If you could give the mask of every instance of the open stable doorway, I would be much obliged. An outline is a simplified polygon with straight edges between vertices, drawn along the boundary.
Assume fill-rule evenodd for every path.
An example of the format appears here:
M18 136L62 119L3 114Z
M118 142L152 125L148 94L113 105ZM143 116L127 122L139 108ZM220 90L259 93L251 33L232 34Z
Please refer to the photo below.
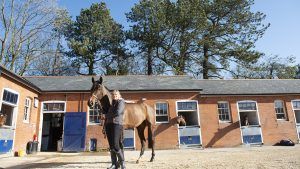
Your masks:
M42 136L41 151L57 151L58 145L58 141L61 140L62 140L63 132L64 114L65 113L44 113L43 116L43 123Z

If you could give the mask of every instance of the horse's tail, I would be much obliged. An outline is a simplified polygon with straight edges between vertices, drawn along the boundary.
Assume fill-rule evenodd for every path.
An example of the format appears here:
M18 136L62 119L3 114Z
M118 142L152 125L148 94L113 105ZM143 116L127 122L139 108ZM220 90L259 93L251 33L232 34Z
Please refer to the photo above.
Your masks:
M148 105L146 105L147 117L147 124L146 122L148 129L148 148L153 148L154 144L154 136L153 132L154 133L153 129L154 123L154 110Z
M154 141L154 137L152 129L152 124L149 122L147 122L148 130L148 148L153 148Z

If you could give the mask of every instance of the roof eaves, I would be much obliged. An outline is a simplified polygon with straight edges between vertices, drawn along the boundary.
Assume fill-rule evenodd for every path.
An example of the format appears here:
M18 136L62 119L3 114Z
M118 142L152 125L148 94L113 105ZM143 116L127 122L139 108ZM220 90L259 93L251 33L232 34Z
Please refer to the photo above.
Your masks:
M200 93L201 96L213 96L211 97L220 96L270 96L285 95L300 95L300 93L250 93L252 94L246 93L230 94L212 94Z
M153 90L155 89L152 89L148 90L118 90L121 92L199 92L203 90L201 89L177 89L179 90L170 89L164 90L166 89L161 89ZM90 90L42 90L43 93L81 93L90 92Z
M41 93L41 89L35 85L24 78L16 74L15 73L8 70L4 67L1 64L0 67L0 75L3 74L4 74L9 77L10 77L15 80L21 83L30 88L39 93Z

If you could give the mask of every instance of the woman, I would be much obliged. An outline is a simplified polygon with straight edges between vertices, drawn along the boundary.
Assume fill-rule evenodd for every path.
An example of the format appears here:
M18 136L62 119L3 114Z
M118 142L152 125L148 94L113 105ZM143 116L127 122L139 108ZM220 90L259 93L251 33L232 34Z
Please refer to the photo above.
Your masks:
M123 130L123 116L125 105L125 101L121 97L120 93L118 90L114 90L112 94L113 96L112 106L109 108L108 113L104 115L105 119L105 129L107 136L109 144L111 157L112 165L107 169L115 169L119 167L119 165L120 165L122 169L125 169L124 159L124 155L122 150L120 147L121 138Z

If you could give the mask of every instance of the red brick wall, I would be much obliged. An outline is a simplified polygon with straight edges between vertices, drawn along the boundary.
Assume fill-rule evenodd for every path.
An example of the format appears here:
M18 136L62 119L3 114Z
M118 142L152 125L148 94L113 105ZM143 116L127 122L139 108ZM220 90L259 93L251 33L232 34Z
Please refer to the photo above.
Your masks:
M38 130L37 131L38 119L38 109L33 106L34 102L34 97L38 97L38 93L34 91L12 79L2 74L0 78L0 91L1 95L0 96L2 100L3 92L3 88L8 88L15 91L19 93L19 100L17 109L17 113L16 128L15 133L14 146L13 151L26 150L26 145L28 141L32 141L33 140L33 136ZM27 97L31 99L30 116L29 123L24 123L23 120L24 116L25 100Z
M121 93L124 99L134 101L139 101L143 98L147 98L145 102L154 108L155 102L160 101L167 102L169 106L169 110L170 122L165 124L155 124L156 142L156 149L169 149L178 148L178 128L174 121L176 114L176 101L181 100L199 100L199 108L202 139L203 146L208 147L228 147L237 146L242 144L240 126L237 108L237 101L248 100L257 101L264 142L263 144L272 145L284 138L289 138L296 142L297 138L293 113L290 101L299 98L298 96L229 96L207 97L199 97L197 93L182 93L170 92L166 93L154 92L150 92L146 93ZM87 100L89 99L89 93L81 94L61 94L45 94L40 97L41 101L52 100L61 100L67 102L67 112L88 112ZM97 138L97 148L107 148L108 146L107 142L102 133L102 126L87 124L86 147L88 149L90 138ZM218 119L217 104L218 101L228 101L230 105L232 123L220 123ZM279 100L277 99L285 101L287 111L288 121L276 120L274 105L274 100ZM136 148L140 150L140 141L136 131L135 136ZM147 135L147 130L145 130L145 135Z
M264 144L268 145L272 145L279 141L283 139L289 138L296 142L297 142L297 138L293 111L290 102L291 100L299 98L300 96L220 96L216 97L201 97L200 102L200 113L202 132L203 145L206 147L221 147L236 146L242 144L240 126L238 117L237 102L244 100L250 100L257 101L259 117L260 117L260 123L262 127L262 131ZM228 101L230 105L232 121L231 123L220 123L218 119L217 102L219 101ZM274 102L276 100L283 100L285 103L287 111L288 120L277 120L275 115Z

